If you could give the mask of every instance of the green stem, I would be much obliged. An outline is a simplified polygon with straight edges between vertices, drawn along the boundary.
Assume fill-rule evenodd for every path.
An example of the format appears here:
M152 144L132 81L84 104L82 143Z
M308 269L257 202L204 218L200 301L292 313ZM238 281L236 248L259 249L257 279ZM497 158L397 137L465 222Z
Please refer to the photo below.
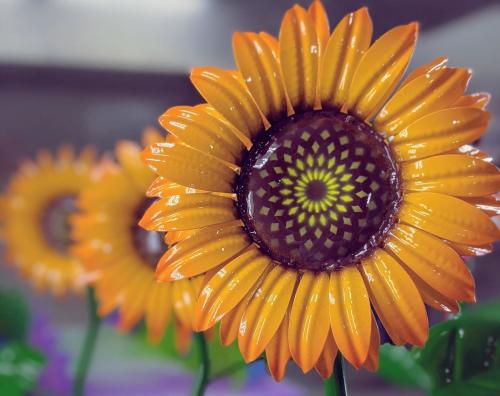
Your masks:
M210 364L209 360L207 344L204 335L201 333L194 333L194 341L199 351L201 361L200 366L192 387L191 396L203 396L205 392L209 380Z
M98 332L101 321L97 313L97 303L95 297L95 293L93 287L87 287L87 294L88 316L88 323L84 342L81 348L79 356L75 375L73 384L72 395L75 396L82 396L84 393L84 389L87 376L91 363L93 354L97 340Z
M325 396L347 396L347 391L345 378L343 368L343 358L339 351L335 360L334 365L334 369L333 373L330 378L324 381L324 386Z

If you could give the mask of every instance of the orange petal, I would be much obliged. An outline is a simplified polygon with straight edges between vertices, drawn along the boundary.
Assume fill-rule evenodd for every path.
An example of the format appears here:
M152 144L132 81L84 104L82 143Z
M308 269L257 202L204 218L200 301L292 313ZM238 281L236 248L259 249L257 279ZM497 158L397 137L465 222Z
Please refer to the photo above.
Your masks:
M368 119L379 110L390 95L400 80L406 69L413 53L418 33L418 23L409 23L392 29L380 37L364 54L354 74L349 90L348 99L346 103L347 111L363 119Z
M373 314L371 316L371 330L370 345L366 361L362 366L371 372L375 372L378 370L379 362L380 337L378 326Z
M288 362L290 358L290 352L288 344L288 329L289 321L288 314L285 315L277 331L266 348L266 358L269 370L274 380L279 382L284 378Z
M320 51L320 54L322 54L330 35L330 27L327 13L321 1L317 0L314 0L311 4L308 9L308 13L310 14L315 27L316 33L318 39L318 43Z
M367 8L363 7L357 11L346 15L336 27L328 41L325 54L322 59L320 82L321 101L323 108L336 108L340 109L347 99L352 78L357 67L364 53L368 48L371 42L373 27Z
M129 286L123 296L123 300L120 306L120 318L117 327L120 331L128 332L142 317L146 307L150 284L152 283L151 274L142 271L137 273L137 276L133 283Z
M172 107L159 118L159 122L164 128L189 146L228 162L235 164L239 164L243 155L245 148L243 144L237 137L233 129L228 123L206 111L206 104L193 107L187 106L182 106Z
M290 315L290 320L288 336L291 355L299 367L305 372L311 370L317 361L323 349L330 328L330 324L328 310L328 298L329 278L326 273L314 273L306 270L301 278L296 292L294 297Z
M170 245L172 245L192 235L198 231L199 230L186 230L182 231L172 231L165 234L164 239L165 244Z
M244 135L251 139L264 129L263 121L258 108L250 94L244 86L230 72L214 67L194 68L191 73L191 81L204 99L210 104Z
M280 61L287 93L292 105L296 112L303 110L312 110L314 105L315 100L318 70L319 54L318 42L315 27L312 19L305 9L297 5L295 5L286 12L281 25L279 37L280 49Z
M458 302L443 295L438 291L430 286L415 274L408 271L410 276L414 282L422 297L424 303L438 311L449 313L458 313L460 309Z
M425 232L404 224L397 224L391 231L385 243L385 249L390 251L400 259L405 268L408 268L431 287L452 300L463 300L470 302L475 302L475 285L474 280L469 270L460 257L454 250L439 239Z
M470 145L464 145L455 150L456 151L451 151L450 154L465 154L471 156L475 158L480 159L486 162L493 162L493 158L490 155L474 146Z
M468 198L464 198L465 201L471 204L480 209L486 213L490 216L500 215L500 194L495 195L487 196Z
M351 266L331 273L330 278L330 319L334 337L339 349L347 360L355 367L358 368L363 364L366 359L369 347L371 328L371 311L369 297L362 277L357 268Z
M446 65L448 60L445 56L441 56L428 63L420 66L411 71L406 78L402 84L401 82L401 87L407 84L417 78L425 74L431 73L436 70L443 69Z
M396 93L384 107L375 119L374 126L377 130L382 131L388 135L394 135L416 120L425 115L452 105L463 93L465 90L471 74L470 70L459 68L444 68L419 76L401 88Z
M236 62L244 78L246 85L263 114L271 121L277 121L287 116L287 110L286 97L280 70L277 60L264 40L255 33L242 33L238 32L233 34L233 49Z
M145 318L146 327L148 332L148 338L150 342L157 343L161 340L163 336L170 317L172 300L170 296L171 285L167 284L154 283L151 288L146 307Z
M192 282L188 279L182 279L172 283L172 305L176 318L181 325L186 328L192 328L192 322L194 315L194 307L197 296L193 287Z
M233 182L236 175L232 170L210 156L199 151L194 150L181 144L168 143L160 143L147 147L142 154L143 159L150 168L159 175L169 180L192 188L210 191L232 193Z
M174 334L175 340L175 345L178 352L182 354L186 354L188 352L191 345L192 337L192 330L188 327L184 327L177 322L176 325Z
M490 163L466 155L456 154L449 154L432 157L401 165L401 176L403 180L403 188L407 190L418 191L429 191L448 194L457 196L474 197L492 194L500 191L500 173L496 166Z
M324 380L328 379L332 375L334 366L334 362L336 358L338 352L338 348L334 340L333 334L329 331L323 350L316 364L315 365L315 369L318 373Z
M460 256L465 257L483 256L489 254L493 251L493 244L487 244L480 246L471 246L454 242L449 242L449 244Z
M158 130L154 127L148 126L143 130L142 134L141 143L143 147L151 145L157 143L162 142L164 139L163 134Z
M396 156L397 160L402 161L412 160L426 157L451 150L456 149L465 144L473 142L482 136L488 125L489 121L489 113L483 111L475 108L447 108L427 115L410 124L395 136L391 143L391 147Z
M241 322L241 319L250 300L254 293L249 293L239 304L223 317L221 321L220 332L220 338L223 345L227 346L234 342L238 336L239 331Z
M480 109L485 110L489 102L490 102L491 96L489 93L481 92L482 93L477 93L466 96L462 96L452 105L455 107L474 107Z
M403 202L400 208L399 215L400 220L404 222L447 240L464 244L477 245L481 245L496 241L498 237L498 230L495 224L482 211L467 203L457 198L447 195L429 192L422 192L420 193L409 193L405 194Z
M183 186L177 183L169 181L159 176L153 181L146 192L147 197L160 197L158 198L167 197L172 195L191 194L197 193L204 191L194 189L189 187Z
M277 331L288 308L297 277L296 271L288 271L279 266L275 266L265 278L251 299L242 317L238 337L238 342L240 350L246 362L254 361L265 349Z
M428 319L422 299L414 283L398 262L383 250L378 249L359 266L371 296L371 301L379 317L393 342L398 345L409 343L414 345L423 346L428 336Z
M250 244L245 231L239 226L224 227L211 227L201 230L192 236L176 244L169 249L158 262L156 273L157 280L162 281L172 281L201 274L234 257Z
M279 43L278 39L274 36L266 32L259 32L258 34L261 39L265 42L271 51L274 57L279 61Z
M237 257L227 264L220 270L207 282L198 299L196 307L195 320L195 331L201 331L210 328L239 303L269 268L270 258L261 254L259 248L253 247L248 250Z
M211 194L190 194L186 195L174 195L164 199L160 199L154 202L146 211L139 223L140 226L148 230L154 230L164 232L170 231L189 230L227 222L231 221L236 219L236 209L234 200L224 197Z

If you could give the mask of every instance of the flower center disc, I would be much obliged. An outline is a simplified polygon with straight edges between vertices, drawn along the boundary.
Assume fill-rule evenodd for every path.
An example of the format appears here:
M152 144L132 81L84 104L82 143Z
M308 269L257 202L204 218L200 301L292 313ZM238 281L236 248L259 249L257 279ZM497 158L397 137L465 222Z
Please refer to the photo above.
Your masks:
M64 255L68 255L68 248L71 243L71 230L69 216L76 211L76 199L74 196L66 195L55 199L48 204L42 212L40 222L43 235L48 245Z
M246 158L236 190L238 198L237 205L246 229L256 244L276 261L287 267L313 271L334 270L359 261L379 245L395 220L395 213L400 200L399 180L396 166L388 147L381 136L369 126L353 116L333 111L311 111L289 117L274 125L257 140Z

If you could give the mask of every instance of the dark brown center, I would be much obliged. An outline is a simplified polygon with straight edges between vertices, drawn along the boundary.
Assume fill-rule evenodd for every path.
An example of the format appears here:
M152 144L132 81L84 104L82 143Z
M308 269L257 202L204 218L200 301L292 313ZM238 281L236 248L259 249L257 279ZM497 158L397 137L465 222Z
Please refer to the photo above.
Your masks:
M132 228L132 232L134 243L136 249L147 265L154 269L156 266L158 261L164 252L163 234L155 231L148 231L139 226L138 223L145 211L155 200L154 198L145 198L138 207L135 214L135 219Z
M236 189L238 198L237 205L246 229L256 244L276 261L285 266L303 270L330 271L357 262L382 242L388 230L395 221L395 213L400 201L400 187L396 165L383 138L367 124L352 116L333 111L311 111L289 117L261 134L246 158Z
M68 255L68 249L71 244L71 230L69 218L71 214L75 212L76 208L76 200L74 196L67 195L53 200L46 206L41 215L41 227L43 236L48 244L49 245L63 255Z

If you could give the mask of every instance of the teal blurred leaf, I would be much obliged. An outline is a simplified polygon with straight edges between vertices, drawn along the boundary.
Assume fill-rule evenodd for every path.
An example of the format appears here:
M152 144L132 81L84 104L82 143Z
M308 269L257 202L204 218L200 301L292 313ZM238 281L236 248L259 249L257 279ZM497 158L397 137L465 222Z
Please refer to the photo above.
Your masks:
M432 384L431 380L428 374L417 362L411 352L406 348L402 346L394 346L387 344L380 347L379 360L379 366L378 375L383 378L391 382L401 386L429 390Z
M384 346L381 351L380 369L379 373L382 377L400 385L416 387L427 390L434 396L489 396L500 395L500 303L493 303L481 307L468 309L453 319L437 324L431 328L428 341L423 348L414 348L410 351L400 347ZM411 368L414 372L410 374L403 371Z
M22 295L16 292L0 291L0 339L5 339L9 341L24 341L29 329L30 319L29 310L26 302Z
M11 396L22 396L34 388L46 360L41 353L22 343L16 342L12 342L0 348L0 395Z

